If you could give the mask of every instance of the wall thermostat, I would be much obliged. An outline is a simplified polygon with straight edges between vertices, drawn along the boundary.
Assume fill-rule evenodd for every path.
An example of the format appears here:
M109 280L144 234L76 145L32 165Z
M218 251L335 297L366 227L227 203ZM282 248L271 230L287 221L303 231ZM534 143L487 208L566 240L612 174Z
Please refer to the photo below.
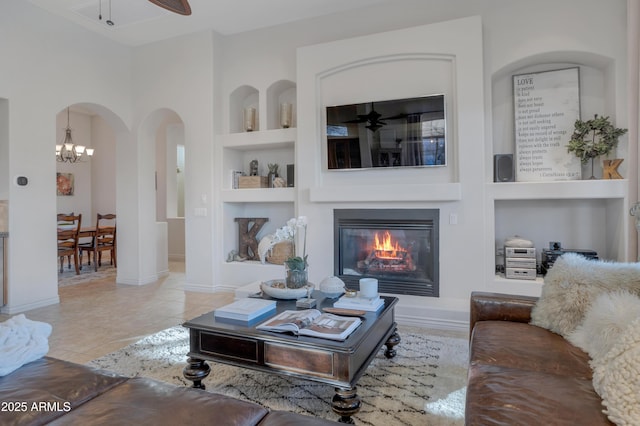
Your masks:
M16 181L17 185L22 186L26 186L28 183L28 178L24 176L18 176L16 179Z

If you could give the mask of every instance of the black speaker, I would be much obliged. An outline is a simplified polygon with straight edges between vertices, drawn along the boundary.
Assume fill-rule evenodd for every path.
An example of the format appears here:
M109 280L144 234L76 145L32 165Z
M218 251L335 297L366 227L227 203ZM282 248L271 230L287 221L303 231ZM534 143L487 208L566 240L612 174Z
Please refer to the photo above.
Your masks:
M514 182L514 173L513 154L495 154L494 157L494 182Z
M289 164L285 167L287 167L287 186L290 187L294 187L294 164Z

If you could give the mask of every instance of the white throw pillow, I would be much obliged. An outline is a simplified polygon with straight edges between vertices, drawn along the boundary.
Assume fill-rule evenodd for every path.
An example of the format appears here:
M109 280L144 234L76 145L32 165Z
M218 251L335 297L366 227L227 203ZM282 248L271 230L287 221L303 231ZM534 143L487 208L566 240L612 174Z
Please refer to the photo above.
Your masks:
M593 372L593 387L603 400L603 404L606 408L604 412L612 422L619 426L637 426L640 422L640 317L626 327L619 340L605 356L592 362Z
M582 322L587 310L599 294L619 290L626 290L633 294L640 295L640 263L609 262L596 260L590 260L578 254L572 253L567 253L558 258L545 277L541 295L531 313L531 324L550 330L566 338Z
M602 358L620 339L621 334L635 319L640 318L640 297L625 291L616 291L611 293L603 293L598 296L586 313L583 321L567 338L572 344L582 349L589 354L592 359Z

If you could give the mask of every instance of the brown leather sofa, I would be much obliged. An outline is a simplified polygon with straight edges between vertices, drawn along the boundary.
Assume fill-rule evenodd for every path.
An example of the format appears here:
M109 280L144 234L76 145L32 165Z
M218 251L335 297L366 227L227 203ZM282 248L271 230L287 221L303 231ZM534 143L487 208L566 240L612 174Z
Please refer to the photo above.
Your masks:
M530 324L531 310L538 298L494 293L473 292L470 301L470 352L466 401L465 421L467 425L601 425L612 425L603 412L601 400L592 385L592 371L589 365L589 356L557 334Z
M334 422L288 412L270 411L260 405L200 390L177 386L145 378L130 378L49 357L45 357L27 364L0 379L0 424L7 425L157 425L256 425L265 426L310 425L315 426L335 424Z

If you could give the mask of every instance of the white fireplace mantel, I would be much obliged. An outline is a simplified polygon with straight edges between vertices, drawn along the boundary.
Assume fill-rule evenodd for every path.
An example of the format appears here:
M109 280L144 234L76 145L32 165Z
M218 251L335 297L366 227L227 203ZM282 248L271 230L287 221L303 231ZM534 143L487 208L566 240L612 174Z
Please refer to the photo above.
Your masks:
M314 187L310 188L310 201L315 203L338 202L379 202L382 200L391 202L408 201L439 201L443 202L450 201L458 201L462 199L462 191L460 183L443 183L441 184L405 184L400 186L396 185L356 185L336 187L332 186Z

